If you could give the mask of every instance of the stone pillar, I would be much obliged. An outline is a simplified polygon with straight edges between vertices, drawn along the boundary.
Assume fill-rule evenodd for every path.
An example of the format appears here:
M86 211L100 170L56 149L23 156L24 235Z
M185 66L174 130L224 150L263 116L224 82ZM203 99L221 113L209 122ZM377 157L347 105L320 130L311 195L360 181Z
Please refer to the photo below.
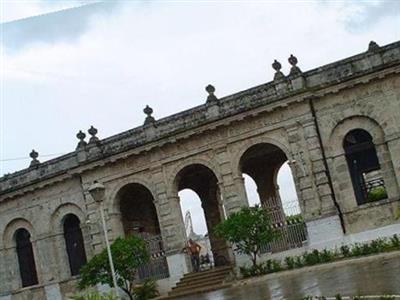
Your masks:
M36 240L34 250L36 267L38 275L39 282L43 284L56 281L58 278L58 270L59 266L55 260L56 256L54 249L55 250L52 246L52 241L53 237L49 236L47 233L43 236L39 236ZM66 244L62 243L57 247L62 247ZM69 268L68 263L65 267L65 268Z
M231 156L227 150L226 145L215 150L216 159L219 165L221 173L221 178L218 184L220 193L223 200L222 204L225 210L226 216L228 216L232 213L240 210L240 208L248 206L248 202L245 189L244 182L244 178L240 175L234 173L233 169L238 166L232 166L231 162L232 162Z
M55 284L47 285L45 287L45 292L47 300L63 300L63 296L62 298L60 287L58 283L53 283Z
M399 189L400 190L399 186L400 178L397 176L400 175L400 168L398 159L400 159L399 156L397 160L392 158L392 154L396 157L396 150L393 150L393 146L397 143L396 147L400 147L400 140L393 140L385 144L376 145L376 150L378 158L380 164L382 177L384 181L386 190L390 199L400 199ZM390 151L389 147L391 147L392 153ZM397 168L397 174L395 173Z
M334 204L333 197L329 184L327 174L328 170L326 170L315 124L313 118L302 123L306 147L306 164L308 167L306 169L312 181L310 187L302 189L302 195L306 206L308 206L306 220L310 246L312 247L323 242L337 240L343 237L343 232L337 210ZM319 200L319 211L309 205L306 200L314 198Z
M178 281L183 275L191 270L191 264L186 254L181 251L185 247L186 237L185 228L181 213L181 208L179 204L179 196L169 196L158 200L156 207L159 218L160 228L166 253L170 277L174 281Z
M397 180L397 186L399 190L400 188L400 132L399 134L398 132L397 137L388 138L387 144L390 155L390 159L393 166L394 171L396 180Z
M165 180L163 175L162 168L157 168L152 171L152 178L155 185L156 193L154 196L154 202L157 212L163 244L167 258L167 260L171 282L177 282L183 275L191 270L191 264L189 259L186 254L181 251L185 247L186 241L186 236L184 223L179 202L179 198L177 194L173 195L167 193L167 189L165 185Z
M15 246L10 248L5 248L0 251L0 290L2 293L17 289L19 286L19 281L20 283L19 276L20 276L18 266L16 251Z

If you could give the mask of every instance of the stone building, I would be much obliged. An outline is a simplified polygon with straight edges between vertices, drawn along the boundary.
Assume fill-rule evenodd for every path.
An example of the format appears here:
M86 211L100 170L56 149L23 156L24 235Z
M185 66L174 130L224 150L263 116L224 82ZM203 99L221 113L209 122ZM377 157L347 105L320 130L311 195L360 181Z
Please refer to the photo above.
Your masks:
M382 47L371 41L366 52L305 72L300 69L294 56L290 56L291 71L287 76L280 72L281 64L275 60L273 67L276 71L273 81L218 99L213 86L207 86L208 97L204 104L159 120L154 119L151 108L147 107L144 125L105 139L98 139L96 128L89 129L90 139L86 143L84 132L78 132L79 143L75 151L40 164L37 152L31 152L32 162L28 168L0 178L0 299L57 299L73 291L80 266L93 255L105 247L98 206L87 190L96 180L105 186L105 212L110 240L125 234L139 234L158 240L167 271L159 282L161 288L168 289L186 272L191 271L185 254L181 252L185 242L185 228L180 209L178 191L188 188L199 194L207 223L213 255L224 257L229 264L241 264L242 260L234 256L230 247L225 241L212 235L212 227L233 212L248 204L243 178L244 173L254 178L262 204L273 212L274 222L283 227L288 225L281 203L276 178L277 171L284 162L288 162L291 168L306 232L301 244L296 245L301 251L367 240L400 232L400 41ZM287 255L292 247L285 247L273 255Z

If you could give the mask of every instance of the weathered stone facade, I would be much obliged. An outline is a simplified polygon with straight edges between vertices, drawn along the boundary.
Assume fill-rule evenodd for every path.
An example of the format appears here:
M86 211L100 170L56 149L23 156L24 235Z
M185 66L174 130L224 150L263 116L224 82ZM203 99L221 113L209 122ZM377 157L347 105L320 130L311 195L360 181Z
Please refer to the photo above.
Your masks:
M209 228L244 205L248 205L242 173L252 173L251 168L257 161L274 157L279 164L270 168L267 175L255 171L253 175L273 189L277 166L287 160L291 167L301 211L307 225L309 243L304 247L323 247L341 243L368 239L400 231L400 42L380 47L371 44L367 52L304 73L296 66L297 60L291 56L292 69L288 77L281 73L279 64L273 63L277 72L273 81L220 99L215 96L213 87L207 87L208 99L205 104L160 120L151 117L152 109L146 109L147 118L144 125L102 140L96 138L97 131L92 129L89 143L84 142L84 135L79 135L80 142L76 151L43 163L34 163L27 169L1 177L0 185L0 299L59 299L67 293L73 291L75 278L70 275L63 231L63 219L68 213L79 217L87 257L91 256L105 247L96 203L87 190L95 180L103 183L106 189L106 214L111 240L125 233L127 221L136 224L134 219L123 222L120 202L123 188L131 184L141 188L147 199L153 200L158 221L149 225L154 232L160 231L166 253L170 276L164 285L172 285L189 269L185 255L181 253L185 240L185 230L180 209L178 193L183 188L192 188L200 195ZM344 136L354 129L362 129L370 133L379 160L380 172L387 194L383 200L358 205L356 199L343 145ZM14 234L20 228L24 228L30 232L39 284L22 289ZM210 235L212 247L234 263L235 259L228 245ZM264 195L266 203L277 193L259 188L260 196ZM133 196L131 202L139 201Z

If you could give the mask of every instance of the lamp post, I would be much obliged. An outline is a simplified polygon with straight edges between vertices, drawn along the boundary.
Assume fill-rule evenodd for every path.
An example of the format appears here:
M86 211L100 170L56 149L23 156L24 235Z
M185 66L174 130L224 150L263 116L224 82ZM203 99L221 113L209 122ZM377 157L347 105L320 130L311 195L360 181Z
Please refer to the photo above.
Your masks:
M104 233L106 245L112 277L114 288L118 296L118 288L115 271L109 242L106 223L104 215L103 203L105 194L105 189L104 185L96 181L95 181L93 185L90 186L88 190L93 199L99 204L101 220L102 220L103 231Z

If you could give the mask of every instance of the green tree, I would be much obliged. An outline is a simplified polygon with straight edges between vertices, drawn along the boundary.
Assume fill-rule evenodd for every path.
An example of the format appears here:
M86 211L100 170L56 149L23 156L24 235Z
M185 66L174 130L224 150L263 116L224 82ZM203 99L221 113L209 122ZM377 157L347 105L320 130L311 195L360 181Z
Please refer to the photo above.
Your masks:
M136 276L137 268L149 261L149 254L146 246L146 242L141 238L135 236L131 236L126 238L118 238L111 244L111 251L117 279L118 286L128 295L130 299L133 299L133 286ZM106 249L105 248L102 252L96 255L86 264L80 269L80 277L78 285L80 289L83 289L90 286L94 286L99 283L104 284L113 285L112 276Z
M254 267L257 265L257 256L258 256L262 246L278 238L278 233L272 226L270 217L268 211L258 206L253 207L247 207L243 208L239 211L232 214L224 221L219 224L215 227L215 232L218 236L222 237L235 245L235 251L241 254L245 254L250 256Z

